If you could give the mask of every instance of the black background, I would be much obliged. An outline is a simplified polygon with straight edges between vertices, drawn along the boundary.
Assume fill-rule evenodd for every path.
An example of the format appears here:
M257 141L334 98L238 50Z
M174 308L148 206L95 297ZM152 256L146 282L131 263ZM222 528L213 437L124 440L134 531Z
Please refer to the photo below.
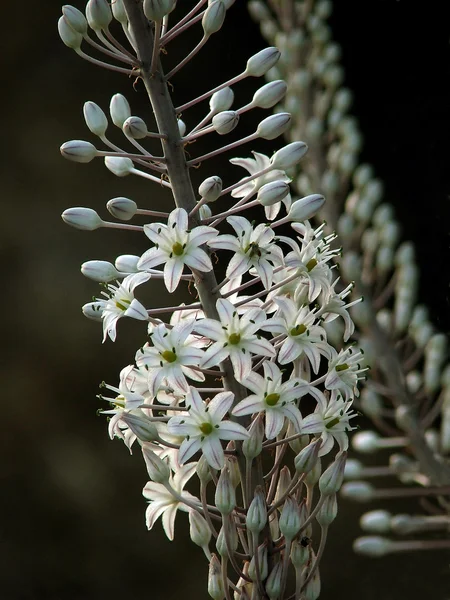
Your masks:
M104 205L109 198L125 194L150 207L160 207L170 199L156 187L140 180L115 178L98 161L84 166L62 160L58 148L63 141L80 138L92 140L81 115L83 101L96 100L106 111L111 94L121 90L129 99L134 113L149 118L142 87L135 92L126 78L97 69L81 60L60 42L56 29L60 3L53 0L30 7L18 2L2 6L2 94L1 263L6 279L3 287L2 420L0 478L0 597L13 600L127 598L206 598L207 565L197 548L191 545L183 519L178 518L176 542L166 541L159 524L148 534L144 522L145 502L140 493L147 477L139 455L130 457L121 443L108 441L104 419L95 417L97 385L102 379L116 385L119 370L129 362L142 340L139 324L120 322L118 342L101 345L101 328L83 318L78 308L97 292L96 285L79 275L79 263L92 258L112 260L120 253L141 253L147 246L141 236L107 231L81 232L63 226L59 214L69 206L88 205L105 215ZM448 333L449 237L449 16L445 1L413 2L389 0L337 1L330 21L334 38L342 45L346 82L356 95L352 112L358 117L365 139L363 155L385 184L385 199L395 205L405 239L415 240L421 272L420 298L430 306L434 323ZM350 542L358 534L357 519L365 508L341 502L339 518L332 527L322 568L323 600L344 596L347 600L410 597L448 598L448 556L442 553L398 555L375 560L354 556ZM226 25L174 83L180 103L242 70L248 56L266 45L246 13L245 1L237 0ZM198 30L176 44L181 57L195 43ZM238 100L249 101L255 80L236 89ZM150 290L149 303L168 302L158 285ZM394 513L417 508L399 501L389 506ZM222 175L232 180L243 175L237 169ZM275 148L274 144L256 148L264 152ZM377 456L374 460L380 464L387 457Z

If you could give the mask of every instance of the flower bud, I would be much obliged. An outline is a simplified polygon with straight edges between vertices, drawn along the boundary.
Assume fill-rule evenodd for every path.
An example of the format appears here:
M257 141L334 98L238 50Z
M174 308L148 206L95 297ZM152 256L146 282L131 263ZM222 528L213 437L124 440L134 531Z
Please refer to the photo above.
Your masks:
M354 435L352 439L352 447L357 451L366 454L370 454L374 453L379 449L379 445L380 435L374 431L361 431Z
M270 573L265 584L265 589L266 593L271 600L276 600L280 597L282 585L283 567L283 563L280 559L274 567Z
M85 120L88 127L92 133L100 137L104 137L108 125L108 121L106 116L103 110L95 103L90 101L84 103L83 112Z
M94 301L83 305L82 310L83 313L88 319L100 322L102 321L102 316L103 310L105 303L104 301Z
M264 206L270 206L274 204L283 200L290 191L289 184L281 180L276 180L263 185L259 188L257 196L257 200Z
M138 272L137 264L140 258L139 256L133 255L122 255L117 257L115 262L115 266L118 271L123 273L129 273Z
M363 469L363 464L359 460L353 459L347 459L346 464L344 470L344 480L352 480L360 477Z
M199 210L199 215L201 220L210 219L208 218L212 217L212 212L210 208L207 204L205 204L201 206Z
M249 429L249 437L242 442L242 451L247 460L252 460L258 456L259 456L262 451L262 445L264 437L264 425L262 415L258 415L252 422Z
M142 446L142 451L147 469L150 479L156 483L165 483L169 481L170 475L170 469L167 463L163 460L144 443Z
M142 413L141 415L136 414L124 411L122 415L121 419L137 437L141 442L153 442L159 439L158 430L152 421ZM147 469L150 475L149 466Z
M274 139L285 132L291 124L291 114L284 112L282 113L277 113L266 118L260 122L257 128L256 133L258 136L264 139L270 140Z
M118 128L122 129L123 125L127 118L131 117L131 112L129 104L125 97L122 94L118 93L113 95L110 102L110 112L111 118L113 122Z
M68 25L76 32L84 36L87 32L87 21L83 13L73 6L69 5L64 5L62 8L62 13L65 20Z
M125 134L135 139L143 139L147 137L148 131L146 123L140 118L135 116L132 116L127 118L123 124L122 128Z
M122 276L112 264L106 261L96 260L93 260L85 262L81 265L81 271L84 276L95 281L102 282L108 282L118 278Z
M322 442L320 438L310 443L298 453L294 460L295 468L299 474L308 473L314 468L318 460L319 452Z
M128 23L128 17L122 0L113 0L111 3L112 12L115 19L122 24L125 25Z
M236 497L235 490L232 484L228 468L223 468L217 484L215 495L215 505L222 515L227 515L232 512L236 505Z
M229 556L229 548L233 552L237 550L238 544L238 536L237 532L236 527L233 521L229 520L222 527L219 532L216 543L217 550L221 557L226 558ZM225 532L223 527L227 527L228 531L229 537L230 548L227 547Z
M267 522L267 510L265 496L260 486L257 486L254 497L247 511L246 521L247 529L256 534L263 530Z
M85 163L89 163L96 157L98 152L94 145L86 141L80 140L72 140L65 143L60 147L60 151L63 157L74 162Z
M72 28L65 17L62 15L58 21L58 32L63 43L70 48L76 50L80 48L83 38L81 34Z
M275 499L274 497L275 502L279 502L282 498L283 499L288 490L292 480L289 468L285 464L281 470L279 475L278 484L276 488Z
M313 575L311 580L307 583L304 592L304 600L318 600L321 590L321 584L319 570L317 568Z
M325 198L319 194L311 194L292 203L287 218L292 221L304 221L309 219L317 213L321 209L325 202Z
M207 202L213 202L217 200L220 196L222 189L222 181L220 177L216 176L211 176L204 180L200 185L198 189L198 192L202 199L203 199Z
M218 31L222 27L226 14L226 8L225 3L221 0L215 0L209 5L204 14L202 20L202 24L204 32L204 36L207 37Z
M353 544L353 549L355 553L373 557L383 556L389 553L393 543L389 539L379 536L366 536L364 537L360 537L355 540Z
M296 165L306 153L309 147L303 142L294 142L285 146L276 152L275 152L270 161L272 166L277 169L286 170Z
M259 77L266 74L278 61L281 55L280 51L275 47L268 47L257 53L248 59L245 72L247 76Z
M207 549L209 542L211 538L211 531L204 517L200 513L195 510L189 510L190 537L193 542L200 547Z
M212 94L209 105L211 112L216 113L228 111L232 104L234 100L234 92L230 87L226 87Z
M316 463L313 469L307 473L305 478L304 480L306 485L310 487L314 487L319 480L320 477L322 472L321 460L319 458Z
M265 4L260 0L250 0L247 5L247 9L252 19L258 22L267 20L271 18L271 14L269 10Z
M178 130L181 138L182 137L185 135L186 131L186 126L185 122L180 119L177 119Z
M285 95L287 90L287 84L282 80L276 80L268 83L255 92L251 104L255 107L267 109L271 108L277 104Z
M362 481L351 481L346 483L342 486L341 493L342 497L355 501L360 502L367 502L373 499L375 495L375 491L374 487L370 484L366 482Z
M212 125L217 133L221 135L227 134L233 130L237 125L239 121L239 114L234 111L222 111L213 117L212 121Z
M152 21L160 21L168 14L173 11L176 5L176 0L144 0L143 7L144 13L147 18Z
M223 600L225 596L223 581L220 562L215 554L212 554L209 566L208 581L208 593L213 600Z
M108 201L106 206L111 215L118 219L125 221L129 221L136 214L137 208L137 204L132 200L125 197L117 197Z
M370 533L385 533L391 530L391 519L392 515L386 510L379 509L368 512L362 515L359 522L362 529Z
M107 0L89 0L86 6L86 16L90 27L95 31L102 30L106 30L112 20L112 15L110 6Z
M267 549L266 544L261 544L257 549L257 554L259 570L260 580L266 579L268 572ZM257 581L258 578L256 568L256 563L255 556L253 556L250 562L248 569L248 575L253 581Z
M109 156L105 156L105 166L114 174L119 177L123 177L129 175L134 166L133 162L129 158L123 157Z
M103 226L104 222L93 209L82 207L74 207L64 211L61 216L64 222L69 225L78 229L89 231L97 229Z
M301 526L301 520L299 507L297 502L290 496L285 501L279 521L279 527L281 532L287 540L292 540L297 534Z
M338 507L337 505L336 494L331 494L326 497L316 516L317 521L321 527L328 527L335 519L337 515Z
M342 484L344 476L344 471L347 453L343 452L338 454L334 461L323 473L319 480L319 487L321 494L326 495L335 494L340 488Z
M310 560L310 555L309 538L304 537L299 540L293 540L291 548L290 558L293 565L296 569L300 569L304 567Z

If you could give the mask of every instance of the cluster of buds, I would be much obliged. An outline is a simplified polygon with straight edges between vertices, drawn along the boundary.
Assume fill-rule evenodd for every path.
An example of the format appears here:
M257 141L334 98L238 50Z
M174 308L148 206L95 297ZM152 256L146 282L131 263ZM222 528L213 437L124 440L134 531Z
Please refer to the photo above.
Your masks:
M292 199L289 174L308 151L305 142L292 141L269 156L254 151L251 158L230 158L230 162L247 170L245 178L225 186L220 175L208 173L209 159L260 139L273 140L292 128L293 114L279 110L261 121L253 133L224 146L221 141L250 109L278 107L288 88L282 77L261 85L247 104L233 109L233 87L247 77L261 78L280 63L280 49L271 45L249 58L242 73L177 107L167 85L221 27L233 1L200 1L182 16L174 0L114 0L88 0L85 15L72 6L64 6L58 29L65 44L88 60L137 78L147 90L155 123L154 133L141 117L133 115L127 99L119 93L112 97L109 109L112 124L121 130L131 151L120 148L106 136L110 120L99 105L87 101L83 109L87 128L104 144L100 150L90 141L74 140L61 145L64 158L85 163L100 157L115 176L140 176L170 192L176 207L165 212L157 212L123 196L108 200L107 209L115 220L103 220L92 208L70 208L61 215L66 223L87 232L100 228L131 230L148 240L148 248L141 256L120 255L114 264L99 260L84 262L81 273L103 286L101 294L82 308L86 316L102 324L103 340L116 340L119 320L124 316L143 322L142 345L121 372L118 387L106 383L100 398L110 405L102 412L108 416L110 437L122 439L130 450L140 447L150 479L142 492L148 503L145 519L150 530L161 516L167 538L174 539L176 511L188 514L191 540L200 547L209 561L208 592L213 599L318 598L320 591L319 567L329 528L337 513L336 495L343 482L354 398L358 396L358 381L366 377L361 352L350 342L355 326L347 309L360 300L347 301L354 284L344 285L335 274L336 259L342 250L334 245L336 235L309 221L326 203L323 196L314 192ZM199 301L178 306L146 307L137 296L142 286L164 286L170 294L183 287L195 290ZM161 58L170 62L170 41L195 25L202 28L200 42L181 61L164 71ZM205 135L219 136L216 150L193 158L185 147ZM80 49L84 41L114 60L128 63L128 69L91 58ZM199 123L189 123L189 108L208 100L209 109ZM191 168L201 166L206 176L195 194L190 178ZM122 25L129 49L117 40L111 29ZM261 223L251 222L241 214L251 207ZM225 276L221 283L216 280L217 262ZM295 589L288 580L288 573L295 574ZM219 225L227 224L226 233L220 233ZM99 40L92 40L89 27ZM156 152L146 146L159 146Z
M268 80L283 78L290 84L280 110L289 110L293 118L289 135L307 138L313 160L302 163L302 173L295 178L294 186L298 192L308 194L312 188L324 192L328 200L319 213L339 234L344 251L341 272L343 282L355 282L353 293L364 296L365 302L356 306L353 315L358 331L360 344L372 368L370 380L354 403L372 422L377 431L361 431L353 437L353 447L358 453L371 454L388 449L393 451L387 466L366 466L356 460L348 460L342 495L360 502L371 502L378 499L417 497L428 514L391 515L385 511L371 511L362 517L361 526L370 535L355 540L354 550L373 557L401 551L449 548L448 533L450 514L450 367L448 363L447 338L432 325L426 307L417 304L418 269L416 264L413 245L409 242L400 242L400 228L391 205L384 202L382 185L369 164L357 164L362 138L356 119L348 113L353 99L350 90L344 87L339 45L332 41L328 20L333 4L328 0L300 3L289 2L273 3L273 10L259 0L249 2L250 15L258 22L263 36L282 50L281 59L267 75ZM373 485L374 477L395 477L403 485L380 489ZM407 540L391 539L385 535L408 536ZM432 534L424 539L410 536ZM435 539L440 530L443 539Z

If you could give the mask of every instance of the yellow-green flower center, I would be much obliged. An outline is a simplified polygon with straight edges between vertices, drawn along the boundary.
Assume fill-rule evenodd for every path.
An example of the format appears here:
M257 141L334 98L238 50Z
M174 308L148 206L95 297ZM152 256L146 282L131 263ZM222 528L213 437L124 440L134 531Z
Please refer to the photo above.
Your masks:
M346 363L342 363L344 364L337 365L335 368L336 371L338 372L343 371L349 369L349 365Z
M251 242L247 247L245 250L245 253L249 252L249 258L257 257L261 257L262 253L260 249L258 244L255 242Z
M201 424L200 427L201 432L205 435L209 435L213 430L213 426L209 422L205 422Z
M330 429L336 425L340 422L340 419L337 417L336 417L330 421L325 425L326 429Z
M290 330L290 335L295 337L296 336L303 334L307 329L307 327L303 324L298 324Z
M115 304L116 304L116 306L119 310L126 311L131 303L131 301L127 299L122 299L119 301L117 300Z
M161 353L161 355L164 360L170 363L172 363L176 361L177 360L177 356L175 352L168 350L165 351Z
M268 395L267 395L265 399L266 404L269 406L275 406L278 402L280 398L280 395L276 393L272 393Z
M172 251L174 255L179 256L183 255L184 251L184 248L182 244L178 242L175 242L172 247Z
M309 273L318 263L318 262L315 258L311 258L306 265L306 267Z
M234 345L238 345L241 339L241 338L240 334L236 333L234 333L230 335L228 339L229 344Z

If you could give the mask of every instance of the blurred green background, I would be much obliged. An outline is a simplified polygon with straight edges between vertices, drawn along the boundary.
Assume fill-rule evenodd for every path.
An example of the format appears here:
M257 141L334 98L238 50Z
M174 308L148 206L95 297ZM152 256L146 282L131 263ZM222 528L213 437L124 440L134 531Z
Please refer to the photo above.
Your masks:
M107 109L111 95L120 91L128 97L134 113L152 122L141 85L134 91L128 78L103 71L81 60L60 42L56 28L61 4L56 0L36 4L8 3L2 7L2 92L1 263L7 277L3 296L2 419L0 478L0 597L6 600L81 600L130 598L165 600L206 597L207 565L198 549L190 543L183 518L178 519L176 542L169 543L158 524L150 534L144 524L145 502L140 493L148 478L138 451L133 457L120 442L108 440L105 418L96 416L98 383L103 380L116 386L120 369L131 361L143 338L139 323L120 321L118 342L101 344L101 326L84 319L79 308L98 292L96 284L83 278L78 269L83 261L96 258L110 260L123 253L141 254L147 246L144 236L105 230L88 233L68 228L59 217L70 206L90 206L106 217L105 202L115 196L125 195L150 208L167 207L171 199L155 185L133 178L116 179L98 160L86 165L70 163L60 157L59 146L68 139L93 139L84 124L81 105L91 99ZM386 184L386 199L395 204L407 238L415 239L423 271L421 297L431 305L434 321L448 333L449 187L449 25L447 3L370 0L363 3L352 1L336 3L331 23L335 39L342 45L346 82L356 95L355 110L367 139L363 154ZM353 555L350 542L358 534L357 517L368 508L341 503L339 519L333 526L322 567L323 599L418 598L432 592L433 598L448 599L448 557L444 553L414 554L371 560ZM178 104L242 71L248 56L266 45L245 11L245 1L237 0L225 28L174 82ZM237 168L227 172L218 160L202 172L203 177L218 173L228 182L243 175ZM200 33L196 30L174 45L172 57L190 50ZM236 86L237 104L250 100L256 81ZM170 300L157 283L146 298L151 305ZM241 133L250 133L261 113L243 119ZM398 501L389 507L396 513L417 508ZM272 141L254 148L268 153L277 147ZM209 149L206 140L194 148L196 156ZM194 111L191 125L203 115ZM251 148L245 148L237 154L245 157Z

